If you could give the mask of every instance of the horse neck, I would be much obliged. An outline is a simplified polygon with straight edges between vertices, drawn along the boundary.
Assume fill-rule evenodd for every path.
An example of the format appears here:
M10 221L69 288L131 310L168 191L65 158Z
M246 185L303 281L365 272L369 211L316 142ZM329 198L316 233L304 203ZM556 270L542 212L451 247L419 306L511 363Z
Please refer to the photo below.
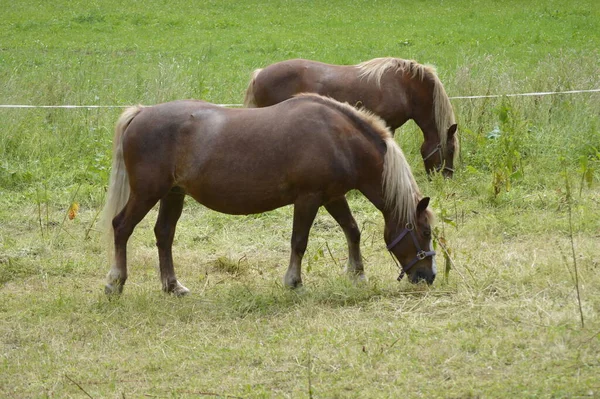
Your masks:
M385 140L387 148L385 154L380 154L378 159L361 169L363 178L359 189L383 214L386 224L403 223L411 222L412 212L420 194L405 158L401 150L395 143L391 137Z
M440 135L438 131L438 126L435 113L435 104L434 99L435 81L427 75L422 78L415 76L411 77L408 81L408 90L411 99L410 110L410 116L423 132L424 141L438 143L440 140ZM406 73L410 76L410 72Z
M386 231L392 229L393 226L403 222L399 216L394 212L386 206L385 200L381 184L377 180L371 181L377 183L364 185L358 189L382 214L384 218L385 226Z

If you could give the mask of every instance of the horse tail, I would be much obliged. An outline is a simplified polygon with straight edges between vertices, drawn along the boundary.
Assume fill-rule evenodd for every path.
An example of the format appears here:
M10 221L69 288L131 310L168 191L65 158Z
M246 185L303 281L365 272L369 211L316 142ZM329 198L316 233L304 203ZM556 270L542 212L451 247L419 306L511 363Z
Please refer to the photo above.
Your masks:
M246 90L246 92L244 100L244 106L248 108L254 107L258 107L257 106L255 99L254 91L255 81L257 77L262 70L263 69L257 69L252 73L250 81Z
M107 199L100 218L99 225L104 234L107 246L112 244L113 237L112 220L124 207L129 197L130 192L129 181L124 162L122 144L125 131L131 122L142 110L143 106L140 105L127 108L120 116L116 124L113 142L113 159L107 194Z

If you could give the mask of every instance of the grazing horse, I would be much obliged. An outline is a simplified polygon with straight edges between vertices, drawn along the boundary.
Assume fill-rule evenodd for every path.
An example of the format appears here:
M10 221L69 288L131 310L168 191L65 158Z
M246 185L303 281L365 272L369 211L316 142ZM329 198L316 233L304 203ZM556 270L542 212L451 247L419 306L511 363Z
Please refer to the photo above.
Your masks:
M178 282L173 268L172 247L176 224L181 214L186 194L214 211L230 214L251 214L264 212L290 204L294 204L290 262L283 283L290 288L301 285L301 261L307 245L309 231L320 206L324 206L341 227L346 236L349 254L347 272L359 279L364 279L359 230L344 195L350 190L358 189L382 212L385 220L384 239L412 283L423 280L431 284L437 274L431 240L429 197L422 198L403 153L379 117L314 93L299 96L270 107L257 109L231 109L196 100L175 101L149 107L136 106L126 109L117 122L114 139L114 154L107 200L102 219L114 242L114 262L107 277L106 293L120 293L127 278L126 253L127 242L135 227L156 203L161 202L154 230L159 254L160 275L164 292L185 295L189 290Z
M306 92L317 93L357 107L364 107L382 118L393 133L408 120L413 119L423 132L424 140L420 150L427 172L440 171L447 177L452 177L455 157L458 153L457 127L452 107L444 88L433 67L421 65L414 61L392 58L377 58L352 66L332 65L309 60L297 59L280 62L255 71L247 88L244 103L245 107L266 107L283 101L299 93Z

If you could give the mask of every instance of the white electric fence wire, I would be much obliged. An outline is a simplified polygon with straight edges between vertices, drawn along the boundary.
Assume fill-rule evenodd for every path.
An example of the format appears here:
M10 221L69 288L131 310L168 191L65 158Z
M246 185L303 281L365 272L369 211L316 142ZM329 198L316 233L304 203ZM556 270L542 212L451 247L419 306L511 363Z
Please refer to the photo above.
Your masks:
M520 97L537 96L560 95L568 94L591 93L600 92L600 89L588 89L586 90L574 90L564 91L542 92L521 93L507 94L478 95L468 96L460 96L448 97L452 100L467 99L500 98L505 97ZM131 105L36 105L14 104L0 104L0 108L33 108L31 109L40 108L56 108L71 109L84 108L89 109L112 108L126 108ZM242 107L244 104L215 104L224 107Z

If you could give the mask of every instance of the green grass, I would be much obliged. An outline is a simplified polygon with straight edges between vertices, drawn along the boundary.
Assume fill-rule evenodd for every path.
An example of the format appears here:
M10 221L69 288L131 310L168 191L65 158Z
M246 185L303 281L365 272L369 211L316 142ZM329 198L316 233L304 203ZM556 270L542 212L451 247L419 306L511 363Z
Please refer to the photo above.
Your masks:
M398 273L382 242L383 221L379 212L358 193L349 193L350 205L361 228L368 284L354 286L342 272L347 250L342 232L324 210L316 219L304 261L304 289L285 290L280 283L288 261L292 208L243 217L218 214L188 200L179 225L174 249L177 274L193 294L180 299L162 295L156 269L158 261L153 237L154 211L139 225L129 244L130 278L120 299L110 300L101 292L108 265L95 221L104 199L110 165L112 130L121 109L0 109L0 397L201 397L213 394L238 397L594 397L600 394L600 263L597 256L600 237L600 95L594 94L475 100L453 100L460 131L462 154L455 180L426 179L418 152L422 134L411 121L396 133L423 192L431 197L438 218L437 235L445 238L454 264L445 279L443 255L438 255L440 274L432 288L395 281ZM348 65L379 56L397 56L435 65L450 96L600 88L600 11L594 1L459 1L279 1L16 2L4 4L0 28L0 104L149 104L181 98L199 98L218 103L240 103L252 69L295 56ZM574 281L571 235L577 262L585 327L581 325ZM73 201L81 205L73 221L66 215Z

